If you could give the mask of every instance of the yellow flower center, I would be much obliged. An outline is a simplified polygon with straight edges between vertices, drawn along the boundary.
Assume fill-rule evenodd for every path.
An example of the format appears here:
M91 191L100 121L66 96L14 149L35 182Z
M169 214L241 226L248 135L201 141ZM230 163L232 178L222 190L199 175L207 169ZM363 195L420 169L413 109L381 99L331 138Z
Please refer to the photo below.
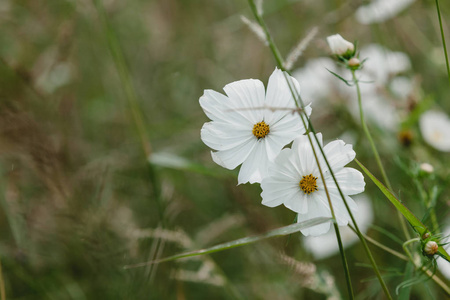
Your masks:
M268 135L270 131L270 127L263 121L260 122L254 125L252 132L254 136L258 138L258 139L263 138Z
M312 174L304 176L303 176L299 184L300 187L304 193L309 195L310 194L318 190L317 187L317 180L318 178L313 176Z

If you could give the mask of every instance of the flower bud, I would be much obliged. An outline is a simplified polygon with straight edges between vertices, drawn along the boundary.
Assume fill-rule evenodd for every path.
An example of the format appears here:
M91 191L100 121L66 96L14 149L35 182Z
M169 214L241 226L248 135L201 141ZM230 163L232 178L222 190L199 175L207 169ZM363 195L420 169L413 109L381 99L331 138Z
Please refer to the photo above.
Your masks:
M429 241L425 244L424 249L424 253L430 256L431 256L437 253L439 245L434 241Z
M352 68L356 68L360 66L360 60L358 58L355 57L351 58L348 62L348 66Z
M337 34L327 37L327 41L332 53L336 55L343 56L347 56L352 55L355 49L354 44L344 39L341 35Z
M420 170L427 173L433 173L434 169L434 168L431 164L427 163L422 163L420 166Z

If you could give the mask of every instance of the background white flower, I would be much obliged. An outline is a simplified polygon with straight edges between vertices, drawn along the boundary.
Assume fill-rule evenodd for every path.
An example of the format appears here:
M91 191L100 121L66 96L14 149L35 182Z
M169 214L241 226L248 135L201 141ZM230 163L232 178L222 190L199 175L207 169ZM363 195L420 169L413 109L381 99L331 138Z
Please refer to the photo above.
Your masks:
M448 279L450 279L450 263L446 261L443 258L439 257L437 259L438 270ZM440 242L444 244L450 242L449 235L450 237L450 226L447 226L443 231L443 237L445 238ZM450 251L450 244L446 244L448 245L443 246L446 251Z
M450 152L450 120L448 116L444 113L439 111L427 111L421 115L419 122L421 132L424 139L427 143L436 149L445 152Z
M273 207L283 204L288 208L298 213L298 222L320 217L331 217L331 213L323 182L325 180L334 209L338 226L346 225L350 219L348 212L328 169L323 159L318 159L324 173L324 180L320 176L319 171L308 136L301 136L294 140L292 148L283 149L279 155L271 165L269 174L261 183L262 190L262 204ZM323 149L351 211L356 211L358 205L348 196L363 192L365 184L363 176L357 169L343 167L353 160L356 155L351 146L340 140L329 142ZM331 226L329 222L301 230L302 234L316 236L326 233ZM312 134L310 133L315 148L318 153L319 149ZM322 146L322 135L317 133L318 140Z
M400 75L411 70L411 63L409 57L404 53L391 51L377 44L371 44L361 48L360 55L361 60L368 58L363 64L363 68L356 73L360 83L363 106L366 118L384 130L397 130L400 122L400 116L398 107L406 106L407 99L413 92L413 79ZM302 89L302 98L311 101L329 101L336 100L349 101L347 106L356 121L360 120L359 111L355 89L348 86L331 74L328 70L335 72L347 80L351 79L351 74L348 70L337 67L334 61L328 58L318 58L307 62L304 67L293 72L293 76L297 79L302 87L309 87ZM326 113L322 108L321 113Z
M395 16L412 4L416 0L373 0L370 4L362 6L358 8L355 14L356 18L359 23L364 24L381 23Z
M317 259L323 259L331 256L339 252L339 248L334 230L331 230L322 236L315 236L305 237L303 241L304 247ZM361 232L366 233L373 220L373 209L369 198L363 194L355 196L355 199L358 204L358 213L354 215L356 221ZM348 227L344 227L340 229L342 241L344 248L349 247L359 240L356 234Z
M225 86L224 90L227 96L211 90L205 90L204 94L200 99L200 104L206 114L212 121L204 124L201 133L201 138L205 144L217 151L212 153L213 160L218 164L228 169L233 169L242 164L238 178L238 184L261 182L262 178L266 175L269 162L274 160L283 147L297 137L304 133L305 129L298 114L294 112L296 107L291 91L281 70L275 69L268 82L267 92L265 92L263 83L258 80L251 79L236 81ZM299 90L299 84L294 78L290 77L297 90ZM309 117L311 108L307 105L306 112Z

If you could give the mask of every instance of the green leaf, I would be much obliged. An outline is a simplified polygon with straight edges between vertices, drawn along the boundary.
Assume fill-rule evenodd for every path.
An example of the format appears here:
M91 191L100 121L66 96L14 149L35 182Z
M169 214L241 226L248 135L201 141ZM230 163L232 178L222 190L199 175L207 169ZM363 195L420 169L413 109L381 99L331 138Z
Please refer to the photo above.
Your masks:
M326 70L336 77L342 81L348 86L352 86L352 84L348 82L350 82L350 81L345 79L336 73L328 69Z
M404 272L403 282L398 285L396 289L396 293L398 294L398 300L406 300L410 299L410 295L412 286L412 284L408 284L406 283L410 282L413 277L414 265L411 263L407 263L405 273Z
M221 169L211 168L204 167L203 165L193 162L183 157L173 154L165 152L156 152L158 153L153 153L149 156L148 161L153 165L171 169L192 172L217 177L223 177L232 175L233 173L229 172L225 172Z
M396 198L394 194L381 183L358 159L354 159L364 172L377 186L380 190L396 208L408 221L415 231L422 237L426 233L432 234L428 228L404 205ZM439 246L437 254L442 257L446 260L450 262L450 256L442 246Z
M316 218L306 221L279 228L275 229L263 234L255 236L247 237L232 241L224 243L208 248L184 253L175 255L157 260L141 263L133 265L129 265L124 267L125 269L137 267L141 267L149 265L154 264L171 261L183 258L196 256L208 254L225 250L246 245L270 238L288 235L299 231L302 229L327 222L332 220L331 218L319 217L321 218Z

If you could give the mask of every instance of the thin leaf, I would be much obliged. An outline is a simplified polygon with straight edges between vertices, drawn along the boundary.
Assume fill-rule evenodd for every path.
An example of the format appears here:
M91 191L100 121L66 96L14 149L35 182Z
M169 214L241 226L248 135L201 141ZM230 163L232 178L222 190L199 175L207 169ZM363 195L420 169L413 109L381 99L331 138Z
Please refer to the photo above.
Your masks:
M232 172L225 172L221 169L211 168L204 167L203 165L196 163L178 155L164 152L158 152L156 153L152 153L148 158L149 163L153 165L171 169L186 171L196 173L217 177L224 177L228 175L233 174Z
M326 70L328 71L333 75L345 83L346 85L351 86L353 85L351 84L350 84L348 80L345 79L336 73L328 69Z
M377 186L380 190L397 209L408 221L415 231L419 233L421 238L425 233L431 233L429 229L404 205L394 195L394 194L381 183L359 160L355 159L357 163L366 174ZM450 263L450 256L442 246L441 244L438 249L437 255L442 257Z
M161 259L146 262L133 265L129 265L124 267L126 269L130 268L141 267L154 264L171 261L183 258L196 256L208 254L225 250L237 247L243 246L263 240L269 238L288 235L299 231L305 228L331 221L331 218L319 217L321 218L316 218L306 221L279 228L275 229L263 234L255 236L247 237L236 240L229 242L224 243L208 248L184 253L175 255Z
M413 285L404 284L410 281L413 277L414 265L411 263L407 263L405 273L403 279L405 280L400 284L398 285L396 289L396 293L398 294L398 300L406 300L410 299L410 294L412 286Z

